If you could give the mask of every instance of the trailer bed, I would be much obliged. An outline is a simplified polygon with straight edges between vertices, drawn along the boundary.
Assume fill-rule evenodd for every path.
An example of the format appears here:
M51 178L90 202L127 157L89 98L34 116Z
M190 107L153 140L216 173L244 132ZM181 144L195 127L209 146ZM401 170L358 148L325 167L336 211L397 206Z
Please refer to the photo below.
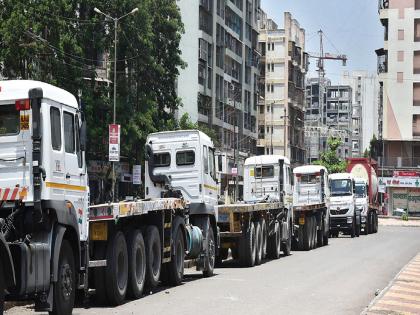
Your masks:
M326 203L317 203L313 204L303 205L293 206L293 211L298 212L312 211L325 208L327 207Z

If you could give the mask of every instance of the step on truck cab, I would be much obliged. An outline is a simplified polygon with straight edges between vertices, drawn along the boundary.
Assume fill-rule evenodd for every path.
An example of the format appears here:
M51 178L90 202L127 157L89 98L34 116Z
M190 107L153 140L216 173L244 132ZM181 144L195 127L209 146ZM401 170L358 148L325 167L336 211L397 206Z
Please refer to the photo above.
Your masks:
M333 236L338 237L340 231L346 234L350 234L352 238L360 235L360 216L356 216L356 211L355 180L353 175L349 173L338 173L329 175L329 180L331 196L330 203L330 234Z
M41 82L23 81L0 81L0 308L3 308L4 294L8 300L30 299L35 301L35 310L48 310L53 314L71 314L76 292L86 270L84 261L86 245L88 238L88 206L89 200L86 167L84 160L85 138L85 128L76 98L66 91Z
M234 259L238 259L241 265L251 267L262 262L266 256L275 259L279 258L282 250L286 256L290 254L292 238L292 213L291 209L292 203L293 180L290 162L286 157L276 155L258 156L246 159L244 167L244 202L218 206L218 223L221 233L221 246L218 264L228 257L229 248Z
M308 250L327 245L330 231L329 225L330 215L330 194L328 178L328 171L324 166L309 165L298 167L293 170L294 176L293 208L294 226L294 243L299 250Z

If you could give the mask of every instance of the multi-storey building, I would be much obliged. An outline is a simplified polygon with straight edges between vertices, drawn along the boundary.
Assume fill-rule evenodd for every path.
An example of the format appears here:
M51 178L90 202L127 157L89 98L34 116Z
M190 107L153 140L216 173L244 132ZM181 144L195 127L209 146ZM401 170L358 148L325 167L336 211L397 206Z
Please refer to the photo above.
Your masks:
M258 13L260 9L260 0L178 0L186 34L182 36L180 47L183 59L186 63L185 69L181 69L177 84L178 88L178 93L183 105L180 109L178 115L188 113L193 121L206 125L215 130L218 136L220 155L223 160L220 176L224 183L222 189L228 186L230 176L235 165L239 167L239 174L242 174L242 162L248 156L256 153L257 129L256 115L258 98L259 53L257 52L258 36Z
M352 155L355 157L364 155L365 150L369 150L370 142L374 136L378 137L378 127L377 123L378 119L378 88L379 86L377 74L371 74L366 71L353 71L352 73L344 72L342 78L342 84L351 86L353 93L352 100L353 98L353 113L352 118L353 122L352 151Z
M396 168L417 168L420 164L420 28L420 0L409 1L393 0L379 0L379 17L384 29L384 47L376 51L378 57L379 89L379 133L384 145L383 149L384 157L381 164L385 171Z
M293 164L304 164L305 149L304 142L304 87L305 77L308 67L308 56L305 52L305 30L299 24L287 11L284 15L284 27L280 28L273 20L268 18L266 12L261 12L259 23L259 45L261 54L260 71L260 89L258 120L258 150L260 154L282 154L290 158Z

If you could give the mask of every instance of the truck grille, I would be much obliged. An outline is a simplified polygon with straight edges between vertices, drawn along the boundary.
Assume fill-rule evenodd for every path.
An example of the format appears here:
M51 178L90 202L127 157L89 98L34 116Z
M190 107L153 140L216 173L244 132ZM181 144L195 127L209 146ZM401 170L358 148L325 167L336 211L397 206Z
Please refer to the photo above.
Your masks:
M330 211L331 215L343 215L347 213L349 209L345 209L335 210L331 209Z

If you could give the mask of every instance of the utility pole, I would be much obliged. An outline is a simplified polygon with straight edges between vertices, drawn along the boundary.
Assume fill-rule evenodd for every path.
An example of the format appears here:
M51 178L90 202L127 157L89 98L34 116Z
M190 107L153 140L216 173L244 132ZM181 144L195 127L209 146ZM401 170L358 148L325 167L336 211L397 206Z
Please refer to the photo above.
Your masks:
M117 82L117 47L118 39L117 37L118 21L127 16L135 13L139 10L137 7L128 13L120 17L115 18L107 14L102 12L102 11L95 7L93 12L103 15L108 18L114 21L114 78L113 85L114 89L113 94L113 124L116 125L116 104ZM115 162L112 162L112 200L115 201L115 186L116 182L115 173Z

